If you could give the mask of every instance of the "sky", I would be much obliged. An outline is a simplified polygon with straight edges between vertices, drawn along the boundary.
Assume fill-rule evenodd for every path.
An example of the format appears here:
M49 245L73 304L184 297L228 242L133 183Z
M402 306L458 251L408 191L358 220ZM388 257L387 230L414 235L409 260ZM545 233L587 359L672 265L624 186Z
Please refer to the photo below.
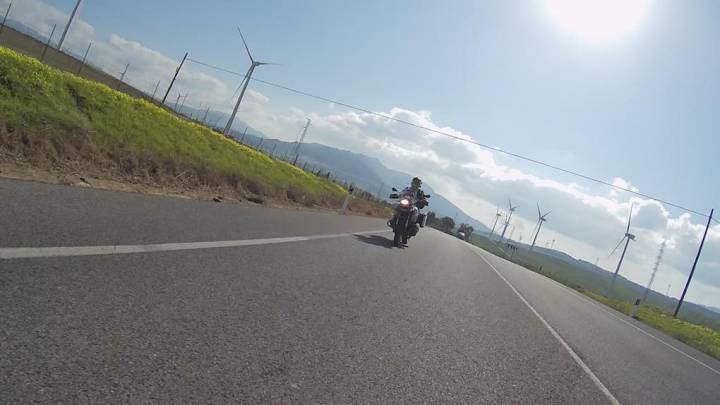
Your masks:
M64 46L80 55L93 40L90 62L116 75L130 62L126 80L150 94L158 81L164 89L182 55L242 73L249 63L235 26L241 26L255 59L282 64L257 68L255 77L330 98L572 170L705 212L720 205L718 165L720 116L712 108L720 104L720 54L715 43L720 36L720 1L675 2L654 0L414 1L151 1L84 0ZM306 139L378 157L386 166L420 176L471 215L491 226L497 206L506 209L508 196L520 207L513 218L514 238L528 240L537 218L536 202L551 212L539 238L541 245L555 238L557 248L613 271L619 255L607 256L623 235L631 204L635 206L632 231L638 238L631 244L621 274L641 284L647 283L661 240L670 241L653 288L678 298L695 255L706 218L473 145L348 108L303 97L253 81L237 117L273 138L293 139L308 116L314 121ZM189 94L188 105L230 111L240 78L190 62L182 70L175 91ZM720 224L714 223L688 297L692 301L720 307ZM15 0L11 17L43 33L56 23L63 27L74 0ZM0 10L4 10L9 0L0 0Z

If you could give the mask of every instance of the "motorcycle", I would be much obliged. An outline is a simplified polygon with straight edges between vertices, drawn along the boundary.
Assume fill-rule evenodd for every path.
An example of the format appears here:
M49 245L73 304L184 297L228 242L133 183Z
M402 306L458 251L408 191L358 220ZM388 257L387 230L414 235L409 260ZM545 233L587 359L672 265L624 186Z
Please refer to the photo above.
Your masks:
M416 201L416 196L407 193L399 194L397 189L393 187L392 190L396 193L390 194L389 198L399 200L395 208L395 214L388 224L392 228L394 233L393 246L400 247L401 243L406 246L409 238L416 235L419 227L424 227L425 223L426 215L419 213L419 210L430 204L425 200ZM432 197L429 195L423 195L426 199ZM417 219L413 221L414 215L417 215Z

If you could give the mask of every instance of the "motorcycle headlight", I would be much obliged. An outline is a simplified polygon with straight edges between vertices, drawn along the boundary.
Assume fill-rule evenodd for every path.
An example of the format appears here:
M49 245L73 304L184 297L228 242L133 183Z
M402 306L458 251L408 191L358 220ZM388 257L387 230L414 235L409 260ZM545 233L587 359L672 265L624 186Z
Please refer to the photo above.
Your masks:
M408 206L410 203L410 201L409 200L404 198L400 200L400 204L404 206Z

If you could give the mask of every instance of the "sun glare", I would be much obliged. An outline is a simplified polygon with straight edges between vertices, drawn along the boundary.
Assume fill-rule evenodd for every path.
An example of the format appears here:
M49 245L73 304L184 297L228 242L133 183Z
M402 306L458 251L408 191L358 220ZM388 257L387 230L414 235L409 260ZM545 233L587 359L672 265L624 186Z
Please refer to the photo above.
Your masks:
M606 43L619 40L636 31L646 18L653 0L543 0L542 3L546 13L555 26L560 30L585 41L599 43Z

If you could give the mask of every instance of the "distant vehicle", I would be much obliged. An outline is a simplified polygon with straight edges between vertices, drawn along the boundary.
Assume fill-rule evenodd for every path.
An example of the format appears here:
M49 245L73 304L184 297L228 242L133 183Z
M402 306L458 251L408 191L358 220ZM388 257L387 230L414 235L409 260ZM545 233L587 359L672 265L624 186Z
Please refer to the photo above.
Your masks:
M470 237L474 231L474 229L471 225L463 223L458 227L458 231L456 235L458 238L462 239L467 242L469 242L470 238Z

